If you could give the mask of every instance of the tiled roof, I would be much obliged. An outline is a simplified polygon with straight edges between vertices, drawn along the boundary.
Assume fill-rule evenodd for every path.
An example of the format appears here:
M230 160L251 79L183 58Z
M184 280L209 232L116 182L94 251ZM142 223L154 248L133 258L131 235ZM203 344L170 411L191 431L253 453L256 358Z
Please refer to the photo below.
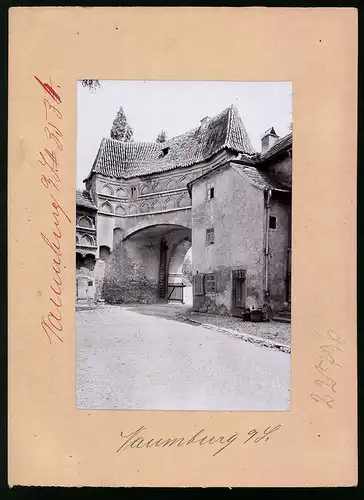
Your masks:
M89 176L93 173L99 173L109 177L122 178L128 178L156 173L170 170L180 167L186 167L207 160L224 148L228 148L238 153L243 153L248 156L256 154L241 119L236 107L232 105L214 118L209 119L205 126L201 126L179 136L173 138L163 143L151 143L123 142L107 138L103 139ZM168 148L168 152L165 156L162 151Z
M290 188L284 184L276 177L272 174L268 172L257 167L251 166L242 165L235 163L231 163L234 169L244 177L250 182L258 187L262 189L270 189L277 190L290 191Z
M84 190L76 190L76 206L84 207L93 209L97 210L96 206L94 204L90 195L88 191Z
M277 136L278 137L275 131L274 127L270 127L270 128L266 130L263 136L263 137L270 134L273 135Z
M266 160L287 149L292 146L292 132L290 132L290 133L283 137L277 140L277 142L269 149L266 152L262 153L260 157L262 161Z

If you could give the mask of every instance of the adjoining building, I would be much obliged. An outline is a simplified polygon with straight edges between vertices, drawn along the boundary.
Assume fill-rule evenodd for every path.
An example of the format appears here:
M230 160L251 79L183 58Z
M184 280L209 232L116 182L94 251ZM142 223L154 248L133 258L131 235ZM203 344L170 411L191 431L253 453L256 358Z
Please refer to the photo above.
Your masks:
M98 252L96 228L96 224L97 208L94 204L90 195L87 191L76 190L76 298L78 304L87 304L92 303L97 299L95 278L94 276L95 266L98 256Z
M94 258L94 267L84 262L83 269L87 268L95 280L95 296L112 303L125 302L152 302L160 300L176 299L176 289L186 281L181 271L184 258L192 244L193 298L193 309L240 316L246 308L271 308L274 313L286 308L290 301L291 195L292 155L292 134L280 139L272 128L267 130L262 139L262 151L258 153L254 151L249 137L235 106L231 106L217 116L203 118L199 127L163 143L122 142L107 138L103 139L89 175L85 181L86 191L77 194L77 251L81 256L77 259ZM80 226L81 216L92 221L90 227Z
M241 316L248 309L266 309L268 313L277 313L290 310L291 268L291 159L292 134L281 139L277 137L273 144L264 149L264 145L275 133L272 128L262 137L263 153L253 158L240 154L233 159L215 167L189 183L188 187L192 200L192 239L194 290L193 310Z

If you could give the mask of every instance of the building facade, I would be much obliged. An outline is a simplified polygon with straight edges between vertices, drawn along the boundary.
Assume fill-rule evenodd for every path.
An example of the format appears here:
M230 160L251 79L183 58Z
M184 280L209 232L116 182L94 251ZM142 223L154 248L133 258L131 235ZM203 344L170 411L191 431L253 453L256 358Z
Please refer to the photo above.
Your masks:
M269 169L238 158L212 169L189 184L192 200L192 224L194 295L193 308L198 311L242 316L247 309L268 309L267 313L277 313L290 308L290 260L291 238L291 191L288 185L279 181L277 176L270 175Z
M196 310L207 310L227 314L240 314L241 308L258 307L268 303L277 310L288 301L290 230L291 157L292 135L280 139L272 128L263 135L261 153L255 152L236 108L231 106L215 117L202 119L199 127L163 143L126 143L107 138L102 141L90 173L85 181L86 189L77 195L77 234L76 243L79 265L88 270L94 281L94 297L111 303L126 302L151 302L176 299L176 289L185 282L182 271L183 261L192 244L193 305ZM242 286L236 284L242 280L246 283Z

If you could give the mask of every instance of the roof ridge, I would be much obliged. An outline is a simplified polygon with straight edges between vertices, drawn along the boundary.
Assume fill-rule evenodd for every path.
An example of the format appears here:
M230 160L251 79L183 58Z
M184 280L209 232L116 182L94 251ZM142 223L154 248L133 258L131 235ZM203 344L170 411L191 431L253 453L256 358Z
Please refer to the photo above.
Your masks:
M245 148L249 150L249 152L246 150L244 154L251 156L253 156L257 154L253 146L249 135L245 127L239 111L235 105L236 104L232 104L229 108L230 112L229 113L229 117L228 132L226 140L226 146L235 149L234 143L234 139L231 135L231 128L234 120L235 120L235 124L238 129Z
M161 144L165 144L188 134L192 134L200 129L201 125L198 126L185 132L170 138L166 142ZM233 104L223 110L216 115L211 118L210 119L209 124L212 120L213 121L220 119L223 115L229 111L232 106L234 106Z
M106 143L106 138L103 138L100 144L99 149L94 162L92 166L92 167L90 174L93 171L96 166L101 155L104 151Z
M289 132L285 135L281 137L279 137L279 138L275 144L278 142L279 142L285 139L289 136L292 135L292 131Z
M188 134L195 132L200 129L200 125L185 132L179 134L170 138L163 143L159 143L151 141L120 141L116 139L109 137L103 137L102 141L107 140L119 144L148 144L160 146L167 144L172 141ZM220 119L225 113L229 112L229 117L232 109L238 111L235 105L231 104L216 115L211 118L210 121L214 121Z
M109 137L105 137L101 140L104 141L108 141L121 145L138 145L145 144L152 145L156 145L160 144L152 141L122 141Z
M228 123L226 135L225 140L225 144L228 145L229 143L230 134L232 118L233 113L234 109L233 110L233 105L230 105L228 109Z

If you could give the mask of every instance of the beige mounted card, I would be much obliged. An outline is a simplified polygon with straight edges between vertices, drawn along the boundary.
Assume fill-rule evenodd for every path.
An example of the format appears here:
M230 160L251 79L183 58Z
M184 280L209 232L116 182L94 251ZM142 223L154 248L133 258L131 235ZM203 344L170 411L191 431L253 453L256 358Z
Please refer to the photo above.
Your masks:
M353 485L357 483L356 272L357 16L355 9L221 8L30 8L11 8L9 20L9 484L59 486L307 486Z

